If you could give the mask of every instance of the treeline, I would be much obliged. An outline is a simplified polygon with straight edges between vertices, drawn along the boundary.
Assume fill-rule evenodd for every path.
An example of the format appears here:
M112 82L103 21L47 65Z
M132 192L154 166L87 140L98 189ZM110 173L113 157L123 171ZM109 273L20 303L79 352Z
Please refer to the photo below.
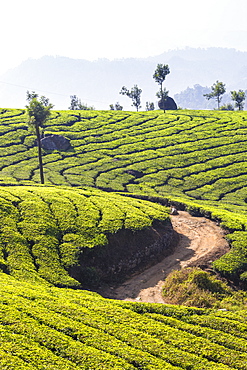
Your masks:
M215 109L216 105L215 101L211 99L212 100L205 99L205 94L210 94L211 90L209 87L201 86L200 84L196 84L192 87L188 87L183 91L179 93L174 95L175 101L177 102L178 106L183 108L190 109ZM234 102L232 99L232 93L225 92L222 96L221 104L220 109L223 110L234 110ZM245 101L243 105L243 109L247 109L247 102ZM247 90L243 91L246 97Z

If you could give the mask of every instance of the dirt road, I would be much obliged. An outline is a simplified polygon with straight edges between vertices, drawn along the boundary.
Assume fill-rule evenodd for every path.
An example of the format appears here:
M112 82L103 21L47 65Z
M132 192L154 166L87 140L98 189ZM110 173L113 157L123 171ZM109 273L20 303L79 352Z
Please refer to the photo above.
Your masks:
M124 300L149 302L154 303L164 303L161 292L164 279L174 269L178 270L182 268L194 265L209 265L214 260L218 258L229 250L229 246L224 238L224 231L212 221L202 217L193 217L186 212L179 211L179 215L171 216L173 227L179 235L179 242L173 254L165 258L157 264L139 274L134 276L119 286L106 289L100 293L105 297Z

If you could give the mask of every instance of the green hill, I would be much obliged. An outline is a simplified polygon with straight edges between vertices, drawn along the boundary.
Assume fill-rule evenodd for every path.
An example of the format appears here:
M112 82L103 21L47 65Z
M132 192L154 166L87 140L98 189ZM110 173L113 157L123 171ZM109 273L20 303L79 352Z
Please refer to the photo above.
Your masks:
M246 237L245 231L247 222L246 211L246 182L247 176L246 155L247 112L189 111L177 111L164 114L158 111L136 113L119 111L54 111L43 130L45 135L60 134L70 139L71 149L63 152L57 151L44 151L43 155L46 185L62 185L76 187L89 187L105 190L139 195L144 197L168 199L176 204L181 204L192 212L206 215L221 222L222 227L226 227L231 231L239 231L228 237L233 245L231 252L215 263L215 267L226 276L245 281L246 257L245 243ZM35 136L27 129L25 110L2 109L0 116L1 130L0 175L0 185L32 185L39 182L39 176Z
M31 281L43 283L48 282L57 286L80 287L90 284L96 284L98 280L112 280L133 272L144 264L147 259L151 262L155 257L169 254L172 247L172 231L168 217L167 209L161 205L141 200L129 198L113 193L107 193L93 189L85 190L59 187L31 186L8 186L0 188L0 214L1 218L0 249L0 269L23 281ZM171 237L166 242L162 240L161 231ZM148 237L148 244L143 240ZM135 247L132 238L137 245Z
M223 275L244 285L247 274L246 157L247 112L189 111L163 112L65 111L54 111L44 130L44 135L55 134L63 135L70 140L71 148L66 151L43 151L45 185L40 185L35 137L28 129L24 110L2 109L0 113L0 209L1 219L0 246L1 342L0 359L1 369L124 369L247 369L246 344L246 311L229 311L189 308L178 306L122 302L104 299L97 294L81 290L89 281L97 283L97 279L112 279L116 272L118 277L131 271L124 268L130 264L128 258L133 246L129 243L121 243L124 239L133 240L145 250L146 233L164 227L163 233L170 234L168 209L162 205L173 204L196 215L204 215L216 220L229 231L228 237L232 244L231 251L214 263L214 267ZM131 262L135 269L139 262L134 259L137 250L133 250ZM161 253L169 253L169 244ZM120 256L124 263L118 264Z

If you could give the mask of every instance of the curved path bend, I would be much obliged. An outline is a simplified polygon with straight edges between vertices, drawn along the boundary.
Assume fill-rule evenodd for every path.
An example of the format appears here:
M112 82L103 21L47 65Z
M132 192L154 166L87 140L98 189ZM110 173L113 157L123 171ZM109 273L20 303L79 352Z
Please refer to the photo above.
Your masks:
M225 233L216 223L203 217L193 217L188 213L180 210L177 216L170 216L174 229L179 235L179 242L175 249L173 254L165 258L157 264L132 277L117 287L110 287L99 292L104 297L123 300L148 302L153 303L165 303L161 293L164 280L167 275L174 269L178 270L185 267L202 265L206 266L210 266L211 262L227 252L230 247L224 237Z

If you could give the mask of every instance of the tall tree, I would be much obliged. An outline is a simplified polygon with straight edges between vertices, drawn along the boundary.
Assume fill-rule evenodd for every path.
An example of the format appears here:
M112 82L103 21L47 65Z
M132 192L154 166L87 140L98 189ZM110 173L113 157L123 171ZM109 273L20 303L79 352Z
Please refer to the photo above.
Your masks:
M217 103L218 109L220 108L220 103L222 99L223 94L226 92L225 86L226 85L222 83L224 82L220 82L217 80L213 85L211 88L212 92L208 94L204 94L204 95L208 100L214 98L212 99L216 99Z
M141 108L141 103L140 98L142 91L137 85L133 85L135 86L133 87L130 92L124 85L122 88L120 92L118 92L122 95L125 95L132 99L132 106L135 106L137 111Z
M166 102L167 98L169 91L164 88L163 87L163 82L165 81L166 77L170 72L169 66L165 64L158 64L155 71L153 75L154 80L160 85L160 89L157 93L156 96L161 99L161 105L165 106L165 100ZM164 107L164 111L165 113L165 109Z
M246 98L245 93L243 90L239 90L238 92L236 91L231 91L231 98L234 102L235 100L235 105L239 110L243 110L245 98Z
M31 128L35 130L36 135L37 139L38 153L39 162L40 176L41 183L44 184L44 175L42 157L41 142L40 133L40 129L49 117L53 106L49 101L49 99L43 96L38 100L38 95L34 92L30 93L27 90L27 101L30 103L26 106L28 117L28 123Z

